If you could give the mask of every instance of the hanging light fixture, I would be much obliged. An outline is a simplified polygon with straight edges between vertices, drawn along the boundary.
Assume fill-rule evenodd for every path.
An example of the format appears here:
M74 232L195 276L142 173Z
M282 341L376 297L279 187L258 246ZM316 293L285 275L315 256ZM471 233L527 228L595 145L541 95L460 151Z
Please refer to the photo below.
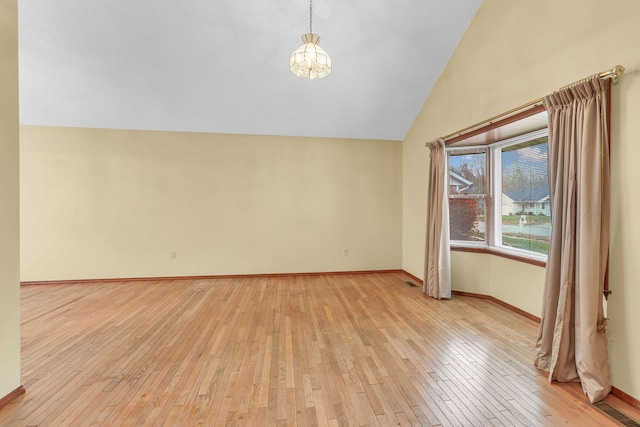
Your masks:
M294 51L290 58L290 71L296 76L310 79L327 77L331 72L331 59L324 49L318 45L320 38L317 34L313 34L312 27L312 0L310 0L310 29L309 33L302 35L303 44Z

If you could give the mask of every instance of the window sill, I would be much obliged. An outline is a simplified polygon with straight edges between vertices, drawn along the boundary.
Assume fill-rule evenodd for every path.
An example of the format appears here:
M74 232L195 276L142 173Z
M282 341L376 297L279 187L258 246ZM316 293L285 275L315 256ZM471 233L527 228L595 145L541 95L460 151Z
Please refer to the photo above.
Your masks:
M546 261L543 261L535 259L524 257L509 253L485 247L477 247L459 246L453 247L449 247L451 251L476 253L489 254L498 256L514 260L533 265L542 267L546 267Z

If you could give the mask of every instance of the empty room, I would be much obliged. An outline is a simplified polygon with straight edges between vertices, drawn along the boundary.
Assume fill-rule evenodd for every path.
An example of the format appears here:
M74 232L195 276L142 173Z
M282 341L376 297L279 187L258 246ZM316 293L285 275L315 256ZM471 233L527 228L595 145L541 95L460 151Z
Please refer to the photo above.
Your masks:
M392 2L317 0L170 2L0 0L0 426L216 426L220 425L381 426L640 425L640 286L639 166L640 152L640 2L633 0L453 0L408 0Z

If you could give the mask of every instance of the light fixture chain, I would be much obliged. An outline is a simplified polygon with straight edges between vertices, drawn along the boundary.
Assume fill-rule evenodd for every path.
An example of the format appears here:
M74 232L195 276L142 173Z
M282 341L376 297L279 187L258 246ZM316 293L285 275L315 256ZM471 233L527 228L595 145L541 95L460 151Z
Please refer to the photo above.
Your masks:
M310 0L310 33L313 33L312 28L312 1L314 0Z

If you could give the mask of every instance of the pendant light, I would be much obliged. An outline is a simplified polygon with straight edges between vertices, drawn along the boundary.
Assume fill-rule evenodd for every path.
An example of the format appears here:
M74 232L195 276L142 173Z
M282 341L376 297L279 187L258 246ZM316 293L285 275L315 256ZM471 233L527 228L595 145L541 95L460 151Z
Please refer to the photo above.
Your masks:
M295 75L299 77L313 79L327 77L331 72L331 59L324 49L318 45L320 38L318 34L313 34L312 27L312 0L310 0L310 29L309 33L302 35L303 44L294 51L290 58L290 71Z

